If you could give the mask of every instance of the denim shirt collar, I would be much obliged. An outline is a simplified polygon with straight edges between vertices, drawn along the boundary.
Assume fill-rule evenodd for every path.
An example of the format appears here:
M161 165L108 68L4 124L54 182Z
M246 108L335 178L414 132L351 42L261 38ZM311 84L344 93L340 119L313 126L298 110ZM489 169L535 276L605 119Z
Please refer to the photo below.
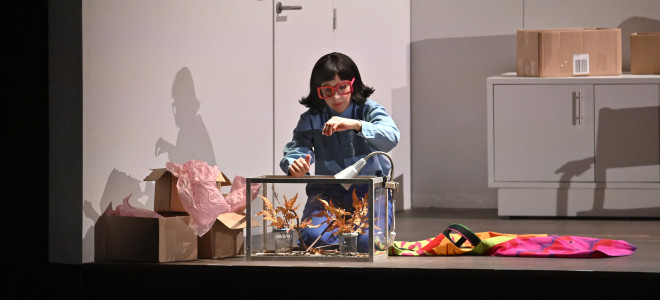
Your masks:
M355 105L351 100L351 102L345 111L340 114L339 114L327 106L327 104L325 108L328 119L334 116L337 116L345 118L355 118L354 107L355 109Z

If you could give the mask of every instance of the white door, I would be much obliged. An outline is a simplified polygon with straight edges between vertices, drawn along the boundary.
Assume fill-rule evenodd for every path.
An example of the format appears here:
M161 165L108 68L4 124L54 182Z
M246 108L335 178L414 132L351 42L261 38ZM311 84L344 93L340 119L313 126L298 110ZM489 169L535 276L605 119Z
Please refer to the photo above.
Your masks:
M312 68L318 59L331 51L333 42L332 35L333 14L332 1L294 0L286 0L282 1L274 1L276 7L279 2L284 7L294 7L295 9L283 10L279 13L274 9L274 101L274 124L273 129L274 143L273 174L284 174L279 166L285 144L292 139L293 130L297 124L299 116L307 109L297 101L309 93L309 82Z
M370 98L384 106L395 122L401 134L401 138L398 145L389 153L393 161L393 177L402 186L394 196L398 210L411 208L410 191L411 184L410 177L411 152L410 125L410 89L409 85L410 63L410 1L396 0L334 0L334 38L333 51L343 52L351 57L358 66L364 83L373 87L375 91Z
M299 9L274 12L274 119L273 134L274 138L273 165L274 174L283 174L279 166L284 146L292 137L292 132L297 123L300 114L307 109L297 102L309 92L309 81L313 64L323 55L332 52L341 52L351 57L357 64L365 84L373 86L376 90L371 99L383 105L394 119L401 132L401 142L391 153L396 165L394 177L402 180L403 186L410 186L410 113L409 70L410 20L409 1L391 0L368 0L360 1L338 0L330 1L290 0L274 1L274 6L280 3L284 6L299 6ZM410 207L410 190L399 192L397 196L401 198L398 204L406 208Z

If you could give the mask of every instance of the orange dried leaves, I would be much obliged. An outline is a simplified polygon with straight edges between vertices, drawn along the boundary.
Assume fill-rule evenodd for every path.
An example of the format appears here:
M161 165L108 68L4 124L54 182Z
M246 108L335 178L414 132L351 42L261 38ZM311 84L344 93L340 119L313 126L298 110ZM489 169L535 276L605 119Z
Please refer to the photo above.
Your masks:
M301 204L296 204L298 195L297 193L293 198L289 200L284 195L284 205L275 207L268 198L259 195L263 200L265 208L256 215L258 216L262 215L265 220L270 221L270 226L280 229L286 229L289 231L296 228L300 228L309 227L311 220L300 223L298 215L296 212Z
M357 232L361 234L366 234L369 226L368 206L367 195L362 199L358 198L354 189L352 196L353 200L352 205L353 209L354 209L352 213L334 205L333 201L327 201L320 198L318 199L323 205L325 209L317 213L314 217L323 217L326 219L320 224L328 224L328 228L327 231L331 231L336 235L343 233Z

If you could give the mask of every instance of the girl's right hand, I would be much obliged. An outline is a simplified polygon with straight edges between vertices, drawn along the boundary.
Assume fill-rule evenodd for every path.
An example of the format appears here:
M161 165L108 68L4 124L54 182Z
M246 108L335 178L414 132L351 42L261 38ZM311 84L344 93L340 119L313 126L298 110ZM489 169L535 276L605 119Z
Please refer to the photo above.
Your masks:
M297 159L290 165L289 170L289 174L294 177L301 177L305 175L305 174L309 172L310 168L311 155L307 154L305 158L301 158L303 157Z

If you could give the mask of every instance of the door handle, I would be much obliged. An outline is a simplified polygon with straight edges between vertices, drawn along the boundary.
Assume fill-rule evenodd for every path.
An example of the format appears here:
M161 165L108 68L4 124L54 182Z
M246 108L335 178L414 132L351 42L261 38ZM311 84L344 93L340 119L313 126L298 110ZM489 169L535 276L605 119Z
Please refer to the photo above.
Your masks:
M279 14L284 10L301 10L302 8L302 6L283 6L281 2L277 2L276 5L276 13Z

